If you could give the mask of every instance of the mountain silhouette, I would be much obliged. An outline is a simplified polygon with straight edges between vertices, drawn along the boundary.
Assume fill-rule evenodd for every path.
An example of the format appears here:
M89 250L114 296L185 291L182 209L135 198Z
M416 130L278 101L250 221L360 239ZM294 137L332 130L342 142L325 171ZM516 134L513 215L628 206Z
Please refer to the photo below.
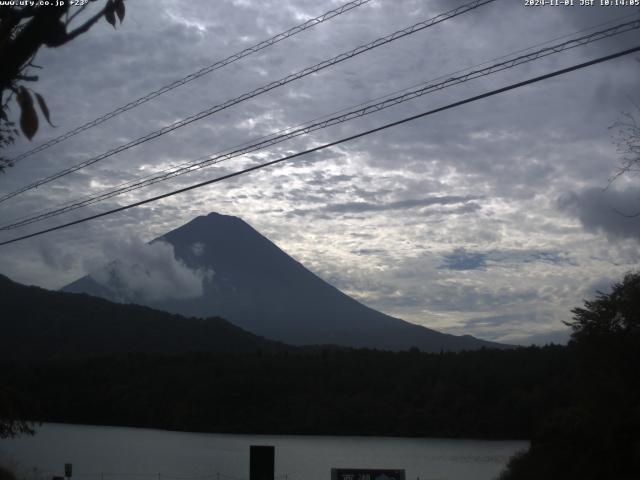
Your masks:
M343 293L311 272L242 220L236 217L212 213L206 216L200 216L153 241L163 241L173 246L175 257L190 269L213 271L213 275L203 277L203 293L195 298L149 299L132 292L123 298L121 285L117 285L115 280L98 282L92 276L86 276L64 287L63 291L89 294L113 300L143 304L157 309L188 316L201 317L219 316L255 334L294 345L328 344L352 347L403 350L413 347L429 352L471 350L483 347L504 347L504 345L477 339L469 335L457 336L442 333L389 316L366 306Z
M0 274L0 301L3 313L0 319L0 329L2 333L2 361L23 363L129 354L164 354L173 355L191 353L224 354L251 354L257 352L274 352L295 351L295 348L251 334L221 318L189 318L137 305L126 305L91 296L46 290L38 287L21 285Z

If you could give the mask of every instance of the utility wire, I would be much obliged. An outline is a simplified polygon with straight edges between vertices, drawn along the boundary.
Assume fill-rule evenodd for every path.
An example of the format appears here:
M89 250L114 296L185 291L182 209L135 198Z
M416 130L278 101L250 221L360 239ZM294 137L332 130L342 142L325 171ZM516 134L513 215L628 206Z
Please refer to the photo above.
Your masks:
M12 163L16 163L26 158L64 141L84 131L101 124L112 118L147 102L163 94L203 76L271 46L277 43L367 3L372 0L355 0L327 12L259 43L227 57L162 87L116 109L44 143L9 160Z
M6 245L62 229L153 202L235 177L325 149L375 133L444 111L535 83L623 56L640 51L640 44L638 46L582 63L497 89L415 115L328 143L274 160L189 186L107 211L80 219L1 242L0 246Z
M223 153L197 160L143 179L120 186L115 189L58 208L17 220L12 223L1 226L0 230L10 230L56 216L130 192L231 159L249 153L334 125L346 122L382 110L436 91L537 60L553 54L625 33L640 28L640 19L618 25L574 39L491 65L485 68L468 72L464 75L451 77L442 82L423 85L418 89L333 117L269 138Z
M97 195L91 195L69 201L56 209L44 208L39 209L34 212L16 217L3 226L0 230L8 230L24 225L33 223L74 209L88 205L83 202L96 203L92 200L107 194L144 181L149 180L159 175L170 173L175 170L188 165L196 164L222 154L273 136L287 132L359 107L369 105L381 100L386 99L422 86L429 82L433 82L451 77L491 63L533 50L569 37L594 30L620 21L639 16L640 14L635 13L620 16L570 33L561 35L525 48L512 51L508 53L458 70L450 73L431 78L427 81L419 82L403 88L329 113L323 114L294 126L282 128L278 130L210 154L204 155L194 160L172 165L163 169L141 177L134 178L103 190L104 193ZM15 225L25 219L29 220L23 224Z
M237 104L309 75L347 60L368 51L389 43L460 15L486 4L491 3L496 0L476 0L427 20L412 25L406 28L395 32L321 62L290 75L220 104L214 106L173 123L130 142L112 149L100 155L96 156L0 197L0 203L27 191L33 189L74 172L128 149L151 140Z
M161 174L166 174L182 167L210 159L215 156L256 142L315 122L360 107L397 95L423 85L450 77L519 54L530 51L572 36L587 32L634 17L639 17L638 12L619 16L573 32L564 34L530 46L525 48L512 51L500 56L442 75L397 90L332 112L320 115L297 125L283 128L265 135L235 145L214 153L205 155L193 160L172 165L161 170L141 177L134 178L111 187L112 190L103 189L104 193L113 192L138 183L144 180L148 180ZM48 208L39 209L32 213L20 215L9 222L17 223L25 219L39 218L27 223L33 223L40 220L40 214L54 213L56 217L60 209L70 207L74 207L81 202L93 200L96 196L92 195L81 199L75 199L67 202L62 206L52 210ZM0 229L8 230L11 225L6 225Z
M607 21L544 41L526 48L517 50L450 73L438 76L427 81L420 82L386 94L330 113L324 114L302 123L291 127L286 127L270 133L236 145L212 154L207 154L196 159L167 167L161 170L142 177L137 177L109 188L120 189L154 177L160 174L166 174L185 166L195 164L212 158L225 152L229 152L242 146L246 146L256 142L315 122L363 106L403 93L424 85L428 82L433 82L453 76L509 57L529 51L578 34L586 32L633 17L638 17L638 13L623 15ZM24 214L10 221L16 222L50 212L49 208L45 208L29 214ZM76 199L65 203L63 208L74 205L82 200ZM85 200L90 200L97 197L90 196Z

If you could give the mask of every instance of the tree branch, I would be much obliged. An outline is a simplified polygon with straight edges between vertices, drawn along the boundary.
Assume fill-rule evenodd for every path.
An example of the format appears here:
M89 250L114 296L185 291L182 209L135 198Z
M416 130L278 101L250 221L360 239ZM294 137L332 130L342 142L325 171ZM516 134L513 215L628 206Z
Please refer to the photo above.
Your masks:
M23 75L21 74L16 77L17 80L30 81L38 81L39 77L36 75Z

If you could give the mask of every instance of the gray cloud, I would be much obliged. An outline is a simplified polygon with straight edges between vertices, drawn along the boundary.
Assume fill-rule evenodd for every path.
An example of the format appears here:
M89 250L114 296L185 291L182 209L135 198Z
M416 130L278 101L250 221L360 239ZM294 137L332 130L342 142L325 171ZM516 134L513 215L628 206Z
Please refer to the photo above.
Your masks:
M196 243L194 243L190 248L192 252L195 256L199 257L203 255L205 250L205 244L200 242Z
M567 326L550 328L544 325L549 318L553 316L551 312L543 310L532 310L528 311L494 316L486 316L469 319L463 322L462 330L475 330L481 332L493 339L511 344L528 346L533 344L538 345L543 345L551 343L558 344L565 344L569 341L570 330ZM531 333L523 336L521 332L524 326L530 324L539 325L531 329Z
M517 314L509 314L492 316L488 316L468 319L465 323L465 325L470 326L479 325L495 327L511 323L515 321L521 321L535 318L535 313L519 313Z
M431 197L419 199L410 199L385 203L377 204L362 202L355 202L340 204L332 204L324 208L324 211L336 213L359 213L375 211L398 210L422 207L426 207L434 205L448 205L466 203L476 198L472 197L444 196L442 197Z
M518 266L526 263L539 262L560 265L568 265L573 263L572 259L566 253L549 251L527 250L497 250L485 252L471 252L462 247L458 247L452 252L443 255L443 264L438 268L453 270L484 270L486 267L495 266L503 267L508 266Z
M629 239L640 240L640 187L631 187L621 190L610 188L605 190L601 188L593 187L577 192L573 192L559 197L558 204L561 209L576 217L587 231L605 234L610 240Z
M310 213L325 213L354 214L372 212L380 212L392 210L400 210L429 207L435 205L450 205L463 204L462 206L451 210L437 210L433 213L470 213L481 208L477 203L471 201L479 197L467 196L463 197L459 196L436 196L434 197L429 197L377 203L363 201L331 204L325 206L319 209L297 209L292 211L289 215L304 215ZM430 213L429 209L422 212Z
M73 267L77 260L71 252L66 251L55 243L47 242L40 238L36 243L38 252L41 256L42 260L49 268L62 271L67 272Z
M564 345L569 341L571 331L567 328L546 332L522 337L513 337L509 339L509 343L512 344L525 346L534 345L545 345L549 344Z
M356 255L371 255L376 256L383 255L387 253L387 251L383 249L372 249L363 248L359 249L353 250L350 252Z
M487 254L481 253L472 253L468 252L463 248L457 248L452 253L443 255L443 264L438 268L444 268L454 270L468 270L481 269L485 267Z
M147 301L182 298L193 298L201 295L203 291L203 282L211 278L213 272L209 270L191 270L183 263L175 258L173 248L170 244L159 241L148 244L136 239L130 239L107 242L104 246L105 253L113 259L105 263L88 263L87 268L89 274L96 282L112 291L118 300L125 301L131 298L141 298Z

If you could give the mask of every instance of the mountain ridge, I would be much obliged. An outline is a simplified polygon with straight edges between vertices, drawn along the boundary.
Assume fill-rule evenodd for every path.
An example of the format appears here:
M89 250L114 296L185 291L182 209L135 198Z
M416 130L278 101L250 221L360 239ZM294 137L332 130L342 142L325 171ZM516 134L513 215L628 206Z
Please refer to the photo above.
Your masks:
M453 350L471 350L483 347L504 349L504 345L477 339L469 335L456 336L439 332L395 318L370 308L345 294L310 271L238 217L211 213L206 216L199 216L182 226L155 239L150 243L165 242L173 246L175 258L191 269L211 269L214 273L213 278L203 278L203 295L194 298L145 301L134 296L128 300L173 313L197 317L220 316L255 334L294 345L329 344L358 348L375 348L393 350L403 350L414 347L427 351ZM117 300L108 285L102 285L88 275L62 288L68 292L82 292Z
M126 354L167 354L210 353L217 354L295 351L293 347L257 336L219 317L199 318L189 318L138 305L116 303L105 299L88 295L47 290L39 287L22 285L0 274L0 302L4 311L0 323L3 342L2 361L20 363Z

